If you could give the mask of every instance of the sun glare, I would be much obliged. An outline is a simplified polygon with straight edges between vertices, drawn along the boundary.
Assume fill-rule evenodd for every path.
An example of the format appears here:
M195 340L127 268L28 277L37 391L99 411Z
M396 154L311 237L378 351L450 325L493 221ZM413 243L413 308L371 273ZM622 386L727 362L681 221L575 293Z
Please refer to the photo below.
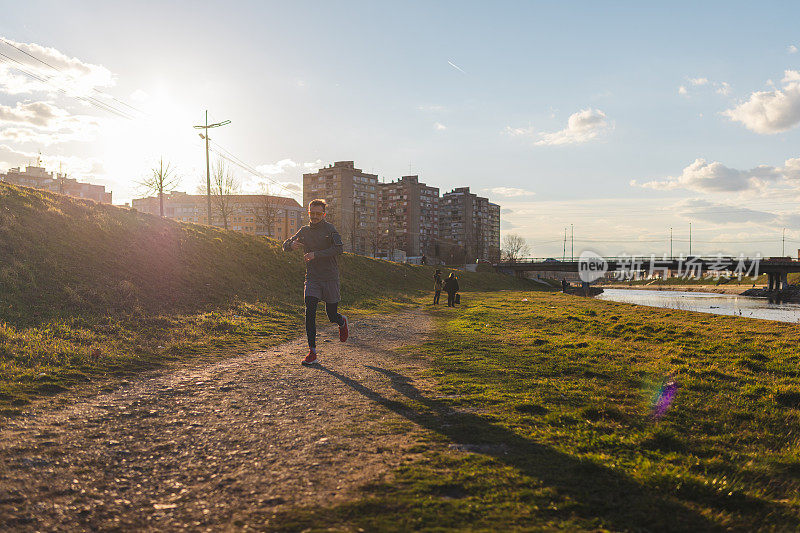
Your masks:
M128 190L127 194L120 190L120 197L130 196L137 192L137 182L146 176L162 157L176 169L181 179L180 190L193 190L195 186L194 177L203 162L203 143L192 126L198 122L197 113L191 113L180 103L170 98L166 91L159 91L136 107L147 114L134 120L116 119L108 120L103 127L104 161L109 178L119 183L121 187Z

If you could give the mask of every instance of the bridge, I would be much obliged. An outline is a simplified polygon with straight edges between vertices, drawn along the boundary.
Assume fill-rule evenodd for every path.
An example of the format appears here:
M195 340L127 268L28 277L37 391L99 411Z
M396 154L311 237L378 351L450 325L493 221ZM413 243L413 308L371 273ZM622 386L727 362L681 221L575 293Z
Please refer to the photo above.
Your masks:
M671 273L676 273L677 277L699 277L708 272L730 273L744 277L749 276L755 277L761 274L768 274L768 291L779 290L788 288L788 273L800 272L800 261L787 257L773 257L769 258L753 257L714 256L710 257L695 256L681 257L659 257L652 255L648 256L605 257L598 256L582 260L558 260L551 258L522 258L512 262L500 262L493 265L500 272L512 273L519 276L528 271L577 272L603 269L607 272L617 272L632 278L634 274L641 273L652 275L659 273L665 278Z

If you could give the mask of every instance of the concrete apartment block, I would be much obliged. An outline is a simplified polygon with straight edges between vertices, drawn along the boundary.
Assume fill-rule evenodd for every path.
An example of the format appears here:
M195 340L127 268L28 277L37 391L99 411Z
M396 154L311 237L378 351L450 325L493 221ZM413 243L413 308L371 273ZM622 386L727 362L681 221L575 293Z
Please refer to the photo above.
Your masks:
M499 260L500 240L500 206L470 192L469 187L461 187L444 194L440 200L439 235L441 240L452 242L456 249L450 249L444 261L473 263L476 259L495 261Z
M112 204L112 192L106 192L104 186L78 182L75 178L66 178L66 174L47 172L44 167L32 166L27 166L23 172L20 168L12 168L5 174L0 174L0 181L11 184L45 190L56 193L63 194L73 197L93 200L97 202Z
M313 173L303 174L303 202L306 207L312 199L321 198L328 202L327 215L328 221L334 224L342 236L345 251L365 255L370 254L374 248L378 220L377 211L378 179L377 175L366 173L354 166L354 161L338 161Z
M386 251L393 249L403 250L409 257L425 255L432 258L436 256L436 246L439 234L439 189L419 182L418 176L402 176L398 181L379 184L380 194L378 212L380 216L379 229L382 236L380 249Z
M306 211L295 199L284 197L255 194L251 195L230 195L231 214L228 220L228 229L254 235L266 236L280 240L284 240L295 233L305 223ZM207 224L207 200L205 195L192 195L181 192L175 192L164 195L164 216L179 221ZM159 216L161 210L158 196L132 200L132 207L139 211ZM213 225L221 227L222 222L212 208Z

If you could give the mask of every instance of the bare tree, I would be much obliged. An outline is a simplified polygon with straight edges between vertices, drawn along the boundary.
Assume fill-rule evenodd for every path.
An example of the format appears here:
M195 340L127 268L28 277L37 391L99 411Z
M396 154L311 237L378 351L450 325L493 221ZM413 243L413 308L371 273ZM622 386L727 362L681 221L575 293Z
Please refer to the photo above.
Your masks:
M372 257L377 257L378 252L382 247L386 239L384 235L384 226L381 220L381 214L378 212L376 223L366 232L367 236L367 244L371 249Z
M223 160L219 159L213 165L211 176L211 186L212 216L215 216L222 221L224 229L228 230L228 221L236 213L236 203L232 197L239 193L241 186L240 182L228 165ZM204 183L198 188L202 195L206 193L206 187ZM213 225L211 220L209 224Z
M150 176L137 183L141 188L145 189L146 194L157 194L159 198L160 210L160 216L164 218L164 194L173 191L178 184L180 180L175 171L175 170L168 161L165 166L163 157L159 159L158 166L152 168Z
M501 256L504 261L513 263L530 253L530 249L523 237L515 234L508 234L504 236L503 240Z
M263 184L262 187L263 194L258 196L255 200L252 206L252 210L255 221L258 225L262 226L266 229L267 236L274 237L274 227L277 222L280 208L279 199L271 195L268 184Z

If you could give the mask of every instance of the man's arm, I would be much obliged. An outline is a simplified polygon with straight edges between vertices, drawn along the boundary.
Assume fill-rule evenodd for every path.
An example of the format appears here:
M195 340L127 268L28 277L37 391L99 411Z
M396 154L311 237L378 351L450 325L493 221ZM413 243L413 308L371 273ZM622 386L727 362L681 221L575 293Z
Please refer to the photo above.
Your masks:
M341 255L343 252L343 245L341 237L335 229L331 229L331 236L332 246L327 249L312 252L314 258L328 257L337 255Z
M285 241L284 240L283 246L283 250L286 251L290 251L294 248L292 248L293 243L297 241L303 229L304 228L300 228L295 235L294 235Z

